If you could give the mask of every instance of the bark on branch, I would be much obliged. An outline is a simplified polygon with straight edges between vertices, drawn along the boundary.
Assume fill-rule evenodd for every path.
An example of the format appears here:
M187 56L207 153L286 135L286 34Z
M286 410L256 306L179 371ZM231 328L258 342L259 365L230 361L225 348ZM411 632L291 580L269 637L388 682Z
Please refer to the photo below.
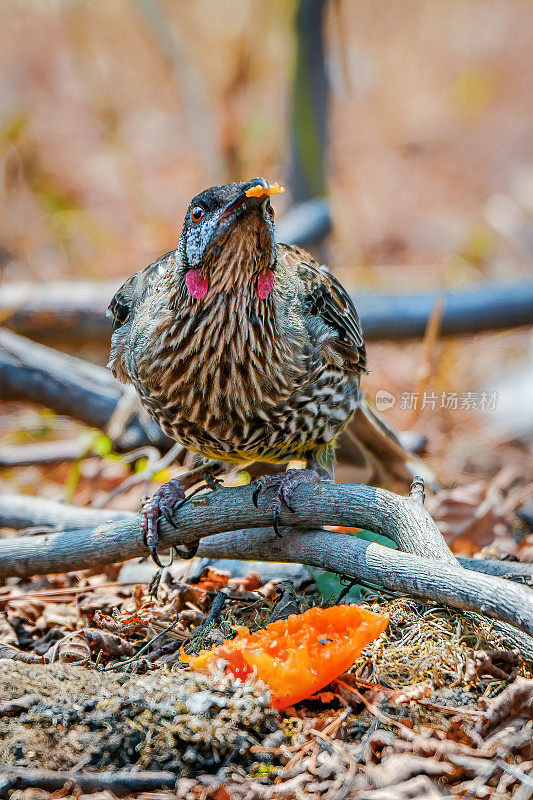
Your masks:
M299 487L295 494L296 514L284 508L282 523L290 527L280 540L272 532L270 503L268 493L256 509L251 501L252 487L221 489L216 492L198 496L175 513L176 530L162 520L161 539L165 545L187 544L200 539L199 556L250 560L302 562L423 598L434 600L501 620L529 634L526 638L515 631L515 640L533 659L533 591L504 579L463 569L451 553L431 518L419 503L383 490L365 486L325 484ZM147 554L139 530L138 517L79 530L0 541L0 578L76 570ZM317 524L362 527L390 537L399 545L398 551L342 534L316 529Z
M66 504L37 497L7 493L0 493L0 528L4 527L19 530L27 528L43 528L48 527L55 530L67 530L72 531L87 528L90 524L95 526L119 519L134 519L138 515L129 511L114 511ZM458 557L457 561L463 566L470 570L533 585L533 564L518 562Z

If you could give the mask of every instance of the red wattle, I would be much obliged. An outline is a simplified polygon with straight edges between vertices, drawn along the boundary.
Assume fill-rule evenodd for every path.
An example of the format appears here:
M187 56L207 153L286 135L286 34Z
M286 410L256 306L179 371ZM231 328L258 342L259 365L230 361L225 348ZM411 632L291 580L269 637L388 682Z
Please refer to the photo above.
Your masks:
M267 269L259 274L258 278L257 289L258 295L260 299L266 299L272 290L274 281L274 275L271 269Z
M209 287L209 283L207 279L203 277L200 271L195 269L191 269L186 273L185 280L186 285L191 296L196 299L202 299L206 294Z

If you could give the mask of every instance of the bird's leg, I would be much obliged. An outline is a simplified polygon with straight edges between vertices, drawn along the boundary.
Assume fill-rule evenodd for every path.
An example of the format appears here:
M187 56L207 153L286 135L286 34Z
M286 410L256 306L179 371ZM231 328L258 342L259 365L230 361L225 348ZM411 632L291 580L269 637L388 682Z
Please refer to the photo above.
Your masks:
M259 498L269 489L275 488L276 490L272 503L273 529L278 537L282 536L279 527L280 515L283 503L293 514L295 510L292 504L292 497L296 488L304 483L312 483L324 481L331 481L332 477L329 472L309 458L305 469L289 469L284 472L262 477L258 481L252 497L255 506L257 507Z
M202 465L183 474L178 478L173 479L162 485L151 498L144 503L141 512L141 521L140 525L144 543L149 549L153 560L159 568L163 567L158 555L159 536L158 529L159 520L162 515L172 527L177 528L171 515L180 508L192 495L201 489L195 490L188 498L185 493L185 489L193 486L199 477L204 478L209 488L214 489L218 484L214 476L207 472L211 466L215 472L221 465L218 461L206 460ZM194 542L181 546L177 546L173 548L181 559L189 559L194 557L198 548L198 543Z

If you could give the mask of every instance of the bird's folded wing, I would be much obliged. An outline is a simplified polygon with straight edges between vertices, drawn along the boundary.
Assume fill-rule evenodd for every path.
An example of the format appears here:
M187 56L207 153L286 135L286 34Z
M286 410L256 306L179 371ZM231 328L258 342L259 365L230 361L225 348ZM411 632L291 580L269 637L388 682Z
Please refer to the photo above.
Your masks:
M310 315L319 318L336 333L330 343L338 355L342 357L344 367L355 372L362 373L366 368L366 353L358 314L348 293L332 274L314 261L308 253L296 247L281 245L277 247L286 264L295 269L301 285L301 300L303 308Z
M164 255L129 278L118 290L109 304L107 315L113 318L113 330L117 330L128 321L132 308L142 302L147 296L153 292L170 265L176 261L178 251L174 250Z

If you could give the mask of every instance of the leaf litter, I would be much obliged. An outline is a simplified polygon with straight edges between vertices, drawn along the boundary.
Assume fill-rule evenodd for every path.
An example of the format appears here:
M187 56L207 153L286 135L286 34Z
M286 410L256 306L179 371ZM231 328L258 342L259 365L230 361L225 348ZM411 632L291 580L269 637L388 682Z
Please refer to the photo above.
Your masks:
M363 591L363 606L374 612L390 614L389 627L358 656L351 668L312 697L279 713L270 706L268 690L260 681L239 681L221 668L207 675L189 671L179 658L182 646L192 653L211 648L234 635L236 624L258 631L285 608L289 613L334 602L322 600L312 583L297 592L284 581L263 583L257 572L238 578L209 566L188 581L175 579L168 570L151 589L145 585L124 586L105 575L86 573L10 582L2 594L0 617L13 634L0 653L0 779L11 770L35 768L76 774L171 773L176 781L174 789L129 795L140 798L253 798L417 798L455 796L527 798L533 758L533 664L525 662L520 653L505 648L489 620L483 626L472 615L436 604ZM28 796L28 789L12 789L9 798L53 797L52 791ZM66 784L64 798L84 797ZM211 612L222 593L224 600L215 616ZM105 789L106 800L121 794Z

